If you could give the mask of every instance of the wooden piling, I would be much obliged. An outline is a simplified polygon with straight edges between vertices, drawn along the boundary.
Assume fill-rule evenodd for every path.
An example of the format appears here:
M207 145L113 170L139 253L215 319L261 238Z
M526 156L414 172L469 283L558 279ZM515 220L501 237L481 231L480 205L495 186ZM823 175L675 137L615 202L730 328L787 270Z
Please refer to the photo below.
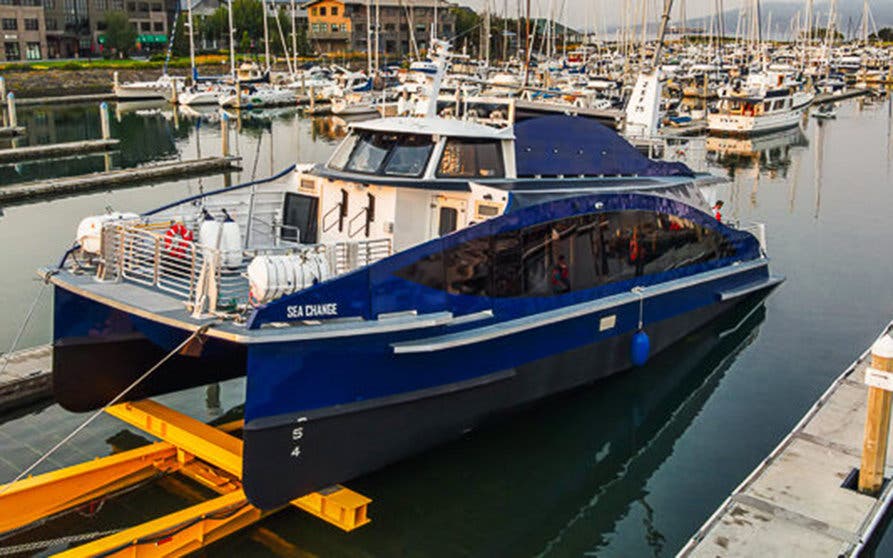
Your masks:
M223 112L221 119L221 136L222 138L221 143L222 157L229 157L229 117L227 113Z
M311 86L309 89L309 99L310 111L311 115L314 112L315 108L315 99L314 88Z
M18 127L17 121L17 117L15 103L15 97L14 93L10 92L6 95L7 103L8 119L9 123L9 127L14 128Z
M0 99L6 98L6 88L5 79L0 75ZM0 127L8 127L6 112L0 108Z
M872 345L870 367L866 372L866 381L869 385L868 394L868 405L864 433L862 454L858 488L864 494L875 495L879 492L882 485L887 452L887 444L889 435L891 414L891 404L893 404L893 374L893 337L885 334Z
M110 127L109 116L108 103L104 101L100 103L100 118L102 139L110 139Z

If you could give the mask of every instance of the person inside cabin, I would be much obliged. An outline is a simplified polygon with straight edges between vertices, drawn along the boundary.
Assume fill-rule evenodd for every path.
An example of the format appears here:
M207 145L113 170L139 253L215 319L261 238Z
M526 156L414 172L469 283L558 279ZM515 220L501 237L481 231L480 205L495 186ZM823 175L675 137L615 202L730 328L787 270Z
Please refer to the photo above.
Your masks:
M563 294L570 291L569 269L566 263L565 256L560 254L555 265L553 266L550 278L553 294Z
M722 200L718 200L715 204L712 209L713 210L715 219L719 222L722 222L722 216L721 211L723 207L724 203Z

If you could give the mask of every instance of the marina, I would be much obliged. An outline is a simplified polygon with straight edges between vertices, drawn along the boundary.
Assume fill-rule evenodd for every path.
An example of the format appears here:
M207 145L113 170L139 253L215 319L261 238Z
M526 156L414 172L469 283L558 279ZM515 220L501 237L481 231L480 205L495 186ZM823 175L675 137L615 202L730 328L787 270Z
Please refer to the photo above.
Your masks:
M893 98L881 84L893 70L893 51L876 40L867 3L861 33L837 34L834 5L822 35L797 13L784 40L764 40L759 4L741 8L735 36L712 20L701 38L675 32L672 0L655 13L653 34L626 15L613 38L557 27L569 6L549 5L549 16L534 25L488 5L468 31L453 8L434 1L405 8L422 22L405 47L383 36L384 51L404 51L403 66L380 62L379 34L368 30L366 58L318 57L299 68L296 9L253 29L263 41L235 44L233 15L221 6L220 76L198 61L209 35L190 36L208 17L185 5L162 68L110 79L111 96L21 102L7 91L0 148L0 235L3 255L0 378L0 555L488 556L884 556L892 551L888 447L893 381L890 280L893 263L885 248L893 190ZM303 6L314 48L322 48L318 17L352 47L359 18L374 11L326 1ZM168 63L189 64L189 74L168 74Z

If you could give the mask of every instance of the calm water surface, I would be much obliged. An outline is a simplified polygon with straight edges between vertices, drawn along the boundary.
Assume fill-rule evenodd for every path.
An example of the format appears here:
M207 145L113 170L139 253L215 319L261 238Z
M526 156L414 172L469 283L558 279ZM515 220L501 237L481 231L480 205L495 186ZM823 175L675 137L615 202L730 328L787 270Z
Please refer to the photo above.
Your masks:
M776 445L831 382L871 341L893 316L890 209L893 205L893 152L890 103L865 104L854 101L843 105L836 120L819 125L814 119L798 130L749 142L708 140L684 154L731 180L708 193L725 201L725 218L766 222L773 272L787 276L787 282L757 311L731 316L691 336L639 369L550 401L472 433L462 439L347 484L372 498L372 524L347 535L298 511L285 511L203 552L208 555L443 556L672 556L744 477ZM71 242L79 219L109 206L121 210L144 210L176 197L223 186L223 177L206 177L4 208L0 222L1 300L6 318L0 322L0 347L8 347L40 286L32 270L54 261ZM113 116L112 134L123 140L118 154L0 168L0 184L114 167L129 167L160 159L188 158L220 153L220 125L214 114L191 118L151 104ZM339 129L329 120L303 120L288 110L245 118L233 143L244 169L230 178L233 183L270 174L295 161L318 161L332 150ZM109 502L93 517L74 516L41 528L32 538L121 527L171 511L204 494L200 488L169 479ZM0 418L0 481L11 478L85 418L49 405ZM96 105L80 107L23 109L21 119L29 128L28 142L64 141L100 135ZM140 442L114 419L104 416L51 460L44 469L67 465ZM200 389L165 396L163 402L206 421L238 408L245 395L241 380L222 384L219 394ZM46 342L51 328L47 292L21 346ZM882 540L880 552L893 552L893 543Z

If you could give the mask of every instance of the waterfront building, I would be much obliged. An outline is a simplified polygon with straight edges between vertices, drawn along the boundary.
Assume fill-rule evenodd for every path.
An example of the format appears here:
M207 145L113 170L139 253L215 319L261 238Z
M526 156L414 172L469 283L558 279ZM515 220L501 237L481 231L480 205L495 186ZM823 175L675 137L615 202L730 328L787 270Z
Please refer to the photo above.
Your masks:
M2 49L0 49L0 61L36 60L46 55L47 47L46 27L43 8L39 4L39 0L5 0L0 6L0 33L2 33Z
M315 0L304 4L308 18L308 37L313 48L321 53L342 52L361 52L374 47L374 37L369 41L371 36L367 12L369 11L374 25L376 10L379 10L379 51L391 55L407 55L413 50L413 40L418 50L425 50L428 45L431 26L434 22L435 4L437 9L438 36L450 38L455 30L455 17L450 9L456 5L442 0L375 0L369 9L365 0Z

